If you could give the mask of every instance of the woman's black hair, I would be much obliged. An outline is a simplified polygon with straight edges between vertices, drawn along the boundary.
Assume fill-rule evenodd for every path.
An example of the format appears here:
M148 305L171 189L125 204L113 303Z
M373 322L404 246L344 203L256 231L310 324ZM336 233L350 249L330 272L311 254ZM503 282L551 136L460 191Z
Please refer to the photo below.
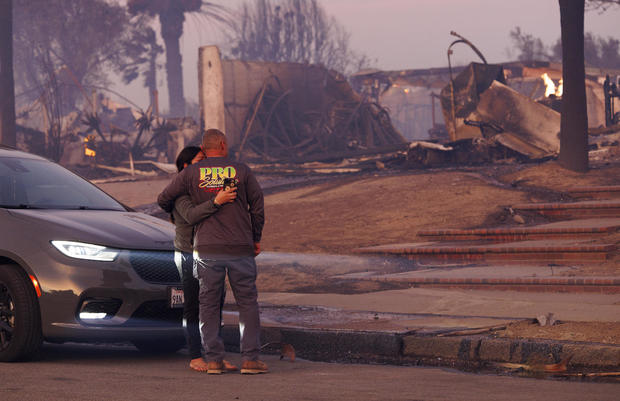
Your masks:
M190 165L195 156L201 151L201 148L197 146L187 146L179 153L176 159L175 163L179 173L183 170L185 164ZM170 218L171 223L175 223L173 214L171 212Z
M200 147L196 146L187 146L181 151L177 157L176 161L176 165L179 173L183 170L185 164L189 165L196 155L201 151Z

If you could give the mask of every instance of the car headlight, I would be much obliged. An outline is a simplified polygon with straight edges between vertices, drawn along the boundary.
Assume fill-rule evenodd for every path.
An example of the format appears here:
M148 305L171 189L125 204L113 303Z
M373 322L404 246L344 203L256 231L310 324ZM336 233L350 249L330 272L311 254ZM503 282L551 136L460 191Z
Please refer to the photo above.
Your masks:
M52 245L62 253L67 256L72 258L96 261L114 261L120 251L102 246L92 244L68 241L51 241Z

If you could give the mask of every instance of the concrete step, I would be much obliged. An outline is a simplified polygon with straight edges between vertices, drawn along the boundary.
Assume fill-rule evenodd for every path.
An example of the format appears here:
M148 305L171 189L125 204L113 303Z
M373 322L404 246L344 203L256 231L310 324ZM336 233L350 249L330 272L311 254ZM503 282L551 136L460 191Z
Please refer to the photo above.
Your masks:
M575 198L584 199L620 199L620 185L611 185L609 186L595 186L579 187L566 191L569 195Z
M353 272L332 277L336 280L370 280L385 283L392 283L405 284L410 287L505 291L583 293L620 294L620 276L584 276L578 268L569 265L563 266L544 267L521 264L493 264L484 266L467 263L460 266L451 265L447 266L419 267L412 266L412 270L400 272L386 273L380 269L366 272Z
M436 278L429 277L425 278L378 280L379 281L404 282L413 287L436 288L476 290L538 292L573 293L589 293L612 294L620 294L620 278L563 277L559 278L492 278L488 279L480 278Z
M564 221L528 227L515 227L468 229L445 229L420 231L417 235L422 239L436 241L462 241L483 240L493 242L508 242L543 239L564 239L597 238L616 232L620 229L620 218L596 218L590 219Z
M571 262L598 263L611 258L616 248L616 244L595 244L565 240L537 240L495 244L476 244L422 243L414 243L376 246L357 249L356 252L366 254L398 255L416 261L430 261L436 263L448 263L459 260L479 262L527 263L540 264Z
M531 212L535 212L548 217L561 219L570 218L603 217L620 217L620 200L598 200L594 201L586 201L566 203L539 203L519 204L513 205L513 209L517 211Z

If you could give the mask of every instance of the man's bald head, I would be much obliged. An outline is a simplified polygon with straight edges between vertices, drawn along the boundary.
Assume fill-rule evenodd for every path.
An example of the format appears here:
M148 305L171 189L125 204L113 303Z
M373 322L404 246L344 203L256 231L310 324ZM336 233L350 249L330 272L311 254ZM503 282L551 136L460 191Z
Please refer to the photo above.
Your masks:
M228 152L226 137L224 133L217 129L212 128L205 131L203 135L202 142L202 148L204 153L208 156L227 156Z

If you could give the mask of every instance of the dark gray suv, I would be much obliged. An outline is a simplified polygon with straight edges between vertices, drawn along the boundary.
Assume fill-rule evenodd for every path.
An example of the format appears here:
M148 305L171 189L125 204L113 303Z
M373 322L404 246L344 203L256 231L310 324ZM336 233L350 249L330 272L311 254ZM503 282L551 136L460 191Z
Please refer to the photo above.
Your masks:
M173 240L174 230L172 225L162 220L130 210L92 184L58 165L40 157L0 146L0 362L25 359L35 354L43 340L54 342L75 341L98 342L132 341L141 350L176 350L183 346L182 315L177 288L180 284L179 273L174 262Z

